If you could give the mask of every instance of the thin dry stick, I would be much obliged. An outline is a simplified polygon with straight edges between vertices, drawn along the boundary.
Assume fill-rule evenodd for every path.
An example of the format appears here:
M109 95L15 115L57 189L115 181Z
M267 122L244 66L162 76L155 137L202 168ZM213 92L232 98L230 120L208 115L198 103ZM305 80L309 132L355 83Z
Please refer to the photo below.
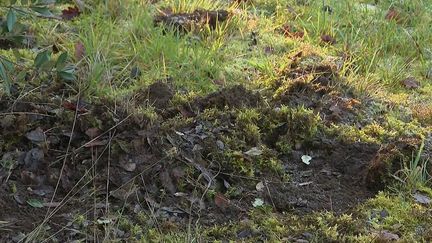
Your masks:
M264 180L264 184L267 190L268 194L273 206L273 208L277 208L276 207L274 203L268 186L267 180Z
M151 215L155 223L160 234L162 234L162 232L160 228L160 224L157 218L154 213L154 206L151 204L146 200L145 199L148 208L149 208ZM140 176L145 190L145 196L148 197L148 193L146 184L144 179L142 175Z

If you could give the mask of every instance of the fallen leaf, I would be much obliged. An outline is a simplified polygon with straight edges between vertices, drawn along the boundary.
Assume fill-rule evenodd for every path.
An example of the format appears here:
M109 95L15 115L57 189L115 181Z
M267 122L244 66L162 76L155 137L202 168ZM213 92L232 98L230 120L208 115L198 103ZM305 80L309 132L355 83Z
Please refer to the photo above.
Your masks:
M128 163L120 163L120 165L125 171L132 172L136 169L136 163L130 162L126 162Z
M99 129L97 128L90 128L86 130L85 134L91 139L95 138L96 137L101 133Z
M39 176L32 172L30 171L24 170L22 171L21 171L20 175L22 183L26 185L37 185L42 184L42 183L44 179L42 176Z
M230 200L228 199L222 194L218 192L215 196L214 199L215 204L220 208L225 208L229 206L230 202Z
M39 127L32 131L31 131L26 134L26 138L30 140L32 142L37 144L45 141L46 140L46 136L42 129Z
M260 192L264 190L265 186L263 182L261 181L257 183L256 186L256 190Z
M302 162L306 164L307 165L309 165L311 160L312 160L312 157L308 155L302 155L301 158Z
M15 193L13 196L13 197L18 204L22 205L24 204L24 200L22 196L22 195Z
M24 160L25 168L29 170L30 171L35 171L39 168L40 168L44 160L44 152L42 149L38 148L34 148L32 149L26 153Z
M79 102L78 106L76 103L76 102L65 101L64 103L63 101L63 107L68 110L74 111L78 111L78 113L84 113L88 111L86 108L84 103L83 102Z
M62 10L61 18L64 20L71 20L77 17L81 14L80 9L76 6L72 7L69 7L65 9Z
M37 199L30 199L26 201L28 202L27 203L31 206L35 208L40 208L44 207L43 202Z
M393 20L397 22L397 23L401 23L402 22L402 18L400 13L395 9L394 8L390 8L386 14L385 19L390 21L394 21Z
M254 147L252 148L246 152L245 153L246 155L251 156L258 156L262 154L262 150L258 149L260 148Z
M413 196L416 202L422 204L426 205L431 204L431 199L427 196L419 193L415 193Z
M406 88L411 89L416 89L420 87L420 83L413 77L409 77L401 81L402 85Z
M225 147L223 142L219 140L218 141L217 139L216 144L219 150L224 150L224 146Z

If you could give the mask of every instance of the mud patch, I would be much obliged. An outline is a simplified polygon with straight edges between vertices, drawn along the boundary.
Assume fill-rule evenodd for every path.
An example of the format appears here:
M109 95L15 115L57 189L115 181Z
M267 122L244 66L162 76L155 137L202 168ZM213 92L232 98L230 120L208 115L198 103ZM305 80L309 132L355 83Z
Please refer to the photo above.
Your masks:
M270 187L270 193L266 195L267 200L274 203L276 208L281 211L291 209L297 212L309 212L323 210L342 213L374 195L374 192L368 189L365 182L365 178L371 160L379 149L379 145L358 143L352 144L343 144L329 140L321 140L319 146L308 153L299 151L295 151L292 156L283 159L285 169L289 176L290 180L290 184L275 184ZM312 153L312 159L309 165L303 163L301 157L303 155Z
M189 32L202 29L206 26L209 26L212 30L216 28L217 24L225 21L228 19L229 15L228 11L224 10L216 10L212 11L204 10L196 10L191 13L178 13L174 14L169 11L166 11L160 15L159 15L154 18L154 22L155 26L164 26L171 27L180 32Z

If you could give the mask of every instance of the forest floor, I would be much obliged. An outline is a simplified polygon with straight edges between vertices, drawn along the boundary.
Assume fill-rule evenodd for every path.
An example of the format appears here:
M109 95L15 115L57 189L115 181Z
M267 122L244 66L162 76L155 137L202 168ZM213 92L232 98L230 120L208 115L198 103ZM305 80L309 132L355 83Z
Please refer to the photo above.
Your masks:
M432 242L432 168L430 161L432 150L432 4L428 1L249 0L181 0L151 1L127 0L97 1L69 1L53 4L48 1L15 1L0 7L0 63L0 242L378 242Z

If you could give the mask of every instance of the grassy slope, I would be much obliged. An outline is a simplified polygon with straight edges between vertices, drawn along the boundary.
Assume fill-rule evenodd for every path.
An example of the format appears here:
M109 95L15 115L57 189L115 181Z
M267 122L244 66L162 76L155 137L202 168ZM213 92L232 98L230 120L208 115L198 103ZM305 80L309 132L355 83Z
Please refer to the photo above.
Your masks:
M379 125L378 132L383 136L363 138L353 127L337 127L333 129L345 129L345 137L359 139L380 139L414 132L426 137L432 125L432 52L431 48L432 1L379 1L378 5L368 5L368 1L324 1L332 10L325 12L321 1L257 0L235 6L230 5L225 1L199 0L168 0L153 4L142 1L92 1L88 12L72 22L39 21L32 24L41 46L48 46L54 43L73 54L75 42L83 42L87 57L79 62L78 82L88 98L108 97L120 101L138 89L160 79L171 78L179 92L176 96L179 100L186 100L198 94L206 94L219 88L239 83L256 90L266 89L280 77L281 72L290 62L289 57L300 51L320 56L322 60L337 66L346 83L353 87L358 96L371 97L387 104L387 108L377 106L375 113L385 111L387 122ZM404 172L407 176L399 175L403 183L360 206L357 214L336 216L329 213L318 213L303 218L293 215L274 215L270 209L261 209L251 213L253 221L206 228L198 227L191 232L180 232L161 236L157 231L148 230L147 236L174 242L180 239L218 239L233 236L244 227L264 232L271 241L289 240L289 236L307 231L316 233L313 241L334 240L359 241L368 242L377 237L376 232L383 229L399 233L405 241L426 240L418 231L426 230L431 223L430 219L422 217L432 210L431 206L423 206L414 202L411 196L412 189L422 189L432 197L431 191L423 180L415 180L415 169L408 166ZM198 8L211 9L227 9L235 14L230 20L218 26L216 31L204 30L200 34L192 33L182 37L170 32L164 34L153 26L153 16L165 7L171 7L174 12L190 12ZM288 38L277 31L287 24L305 33L302 39ZM406 89L399 81L411 76L420 82L420 88L413 90ZM401 23L387 20L385 16L391 6L401 13ZM132 67L137 67L143 72L140 80L133 80L128 77ZM323 44L320 36L324 34L334 36L336 45ZM372 216L376 211L386 210L390 216L382 219ZM251 46L251 31L257 32L257 45ZM34 53L29 50L27 54L30 58Z

